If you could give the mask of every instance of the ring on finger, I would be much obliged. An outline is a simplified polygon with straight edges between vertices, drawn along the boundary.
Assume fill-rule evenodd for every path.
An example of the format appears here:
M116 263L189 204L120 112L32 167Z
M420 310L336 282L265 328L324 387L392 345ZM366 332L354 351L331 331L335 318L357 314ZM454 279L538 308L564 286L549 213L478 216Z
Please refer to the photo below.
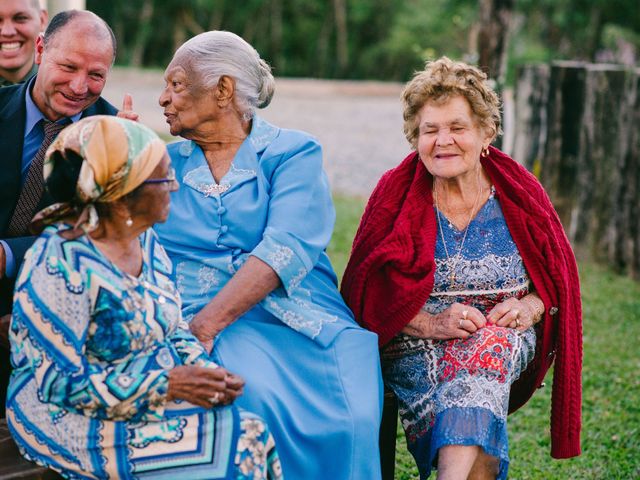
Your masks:
M220 392L216 392L213 396L208 399L209 401L212 405L217 405L219 402L220 404L221 396Z
M463 310L462 313L462 319L465 320L467 319L468 311L469 310Z
M519 318L516 318L515 323L516 324L516 328L519 328L521 326L521 322L520 322Z
M463 327L463 323L465 319L463 318L462 317L459 321L459 328L462 328Z

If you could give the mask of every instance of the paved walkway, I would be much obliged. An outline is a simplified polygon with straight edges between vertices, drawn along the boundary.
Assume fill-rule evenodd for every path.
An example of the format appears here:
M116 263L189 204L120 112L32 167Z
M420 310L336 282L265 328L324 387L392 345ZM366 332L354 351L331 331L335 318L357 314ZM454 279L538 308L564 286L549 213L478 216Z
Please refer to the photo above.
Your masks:
M402 131L402 114L400 96L402 85L397 83L333 81L302 79L277 79L275 96L270 106L258 112L267 120L279 126L304 130L316 136L323 146L325 167L334 191L346 194L368 196L382 173L398 164L411 151ZM104 94L114 105L121 107L124 92L132 93L135 110L141 114L141 121L160 133L169 135L162 111L157 102L158 97L164 84L162 71L140 71L116 68L110 75Z

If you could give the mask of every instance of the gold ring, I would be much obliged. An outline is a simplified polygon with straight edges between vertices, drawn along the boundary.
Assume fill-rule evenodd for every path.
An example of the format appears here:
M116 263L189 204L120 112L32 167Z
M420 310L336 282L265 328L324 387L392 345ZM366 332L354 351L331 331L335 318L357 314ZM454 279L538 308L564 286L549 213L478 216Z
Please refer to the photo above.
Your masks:
M463 310L462 312L462 316L465 321L467 319L468 311L469 310Z
M464 320L462 317L459 321L459 328L462 328Z
M515 321L516 325L516 328L518 328L522 325L521 324L518 318L517 317Z

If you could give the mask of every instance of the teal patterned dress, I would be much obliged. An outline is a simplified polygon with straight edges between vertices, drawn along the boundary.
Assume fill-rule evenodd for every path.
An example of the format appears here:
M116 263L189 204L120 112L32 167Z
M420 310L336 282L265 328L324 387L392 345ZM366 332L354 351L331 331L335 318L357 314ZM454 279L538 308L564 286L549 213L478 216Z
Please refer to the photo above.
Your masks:
M180 297L170 278L172 266L152 229L140 237L143 253L143 268L140 277L130 276L117 268L85 236L68 241L58 235L59 226L49 226L28 252L17 282L10 336L13 368L7 403L7 422L23 456L62 473L67 478L113 478L248 479L281 478L279 462L270 433L259 417L231 406L206 409L184 402L166 400L169 370L180 365L196 365L208 368L217 368L182 320Z

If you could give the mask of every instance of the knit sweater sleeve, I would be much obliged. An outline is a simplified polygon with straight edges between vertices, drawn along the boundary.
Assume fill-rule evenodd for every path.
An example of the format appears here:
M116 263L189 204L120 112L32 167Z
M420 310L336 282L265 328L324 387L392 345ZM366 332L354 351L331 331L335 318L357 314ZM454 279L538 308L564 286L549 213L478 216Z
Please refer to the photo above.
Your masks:
M553 359L555 364L553 381L551 415L551 455L556 458L566 458L580 455L582 340L582 318L579 281L576 262L568 239L558 216L549 197L540 183L531 173L498 150L491 148L491 155L483 164L497 189L508 226L537 292L544 302L546 311L537 356L530 367L538 369L532 374L525 371L522 380L513 385L512 394L518 407L525 403L542 380Z
M361 325L377 333L381 346L392 339L418 312L428 297L433 285L435 236L435 218L431 204L430 177L414 151L400 165L383 176L368 203L355 239L350 259L344 275L341 290L346 302Z

